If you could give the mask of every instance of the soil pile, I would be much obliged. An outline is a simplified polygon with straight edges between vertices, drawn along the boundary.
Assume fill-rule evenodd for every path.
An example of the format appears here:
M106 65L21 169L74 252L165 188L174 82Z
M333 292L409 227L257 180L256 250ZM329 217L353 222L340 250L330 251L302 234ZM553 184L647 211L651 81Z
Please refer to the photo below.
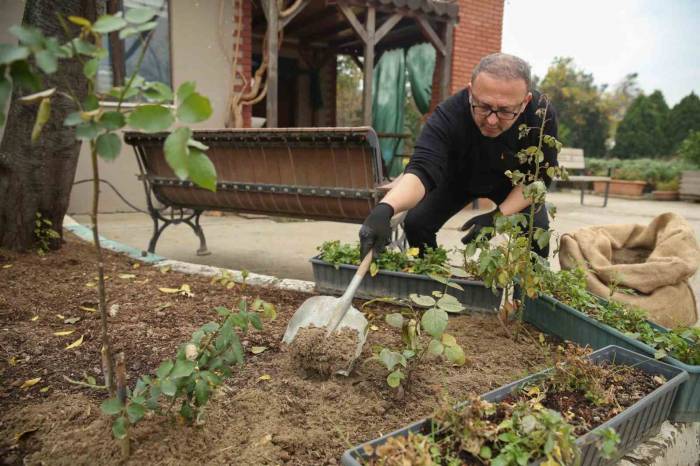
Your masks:
M357 331L346 328L334 332L326 337L327 329L312 326L307 328L300 328L294 341L290 346L293 361L299 367L304 370L307 375L327 378L339 371L345 371L349 369L356 352L359 336Z

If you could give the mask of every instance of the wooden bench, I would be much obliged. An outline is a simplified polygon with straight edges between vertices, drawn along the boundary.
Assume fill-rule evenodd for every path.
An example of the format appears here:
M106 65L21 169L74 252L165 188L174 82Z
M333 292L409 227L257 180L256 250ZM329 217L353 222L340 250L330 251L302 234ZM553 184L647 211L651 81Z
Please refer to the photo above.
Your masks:
M577 148L568 148L564 147L559 153L557 159L560 166L566 168L569 175L567 181L580 187L580 203L584 205L584 193L589 184L593 182L605 182L604 200L602 206L603 207L607 206L612 170L608 169L608 176L578 175L574 173L583 173L585 169L585 162L583 149Z
M199 221L203 211L212 210L359 223L363 221L385 193L380 151L377 135L371 127L350 128L295 128L200 130L193 132L193 138L210 147L207 154L215 166L217 174L217 191L213 192L197 187L191 182L178 179L166 162L162 145L168 133L147 134L138 132L125 132L125 141L134 147L146 193L148 211L154 223L154 230L147 250L153 254L162 231L171 224L185 223L191 227L200 240L198 255L208 255L205 236Z

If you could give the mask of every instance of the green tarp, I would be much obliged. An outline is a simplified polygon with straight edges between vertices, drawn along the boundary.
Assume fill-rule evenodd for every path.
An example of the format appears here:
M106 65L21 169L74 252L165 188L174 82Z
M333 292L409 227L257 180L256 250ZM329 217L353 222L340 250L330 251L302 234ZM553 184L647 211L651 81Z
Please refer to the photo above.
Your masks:
M429 44L425 43L413 46L406 52L402 49L397 49L384 52L380 58L374 70L372 93L373 128L380 134L380 144L383 159L390 177L394 177L403 171L403 159L395 156L402 153L403 140L399 138L393 138L381 137L381 133L404 133L404 113L406 94L406 81L407 73L411 87L411 91L419 111L424 114L428 112L431 96L432 80L435 63L435 49Z

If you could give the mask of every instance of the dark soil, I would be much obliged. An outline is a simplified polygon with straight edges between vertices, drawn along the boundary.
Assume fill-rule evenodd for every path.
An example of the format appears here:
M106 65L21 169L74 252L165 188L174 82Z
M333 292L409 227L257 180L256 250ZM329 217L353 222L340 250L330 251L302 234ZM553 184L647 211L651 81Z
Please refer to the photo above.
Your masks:
M162 360L173 357L177 349L201 325L216 318L214 306L235 307L242 296L259 297L276 305L279 317L273 322L264 321L264 331L253 331L242 338L247 360L209 401L202 426L190 427L168 416L148 416L132 431L132 464L185 464L290 465L338 464L343 450L396 429L432 413L444 392L457 400L469 392L483 393L541 367L545 356L531 339L510 340L493 315L451 316L448 331L462 345L471 364L459 367L427 360L415 369L401 399L385 384L386 371L376 363L365 363L374 345L398 345L401 337L382 320L385 313L397 311L383 304L366 310L371 330L355 372L350 377L334 376L327 380L309 377L293 361L289 350L280 342L289 318L309 294L239 285L231 289L212 283L210 278L163 271L105 250L108 308L118 305L109 323L115 349L126 354L129 383L156 369ZM101 413L99 407L107 393L66 382L64 376L79 380L94 376L100 384L100 321L97 313L96 268L93 248L66 233L67 242L61 250L43 257L0 250L0 460L5 464L114 464L120 460L120 450L110 434L111 419ZM165 293L158 288L178 288L187 283L195 296ZM250 351L253 346L268 348L258 355ZM82 337L82 344L71 349L65 347ZM27 380L41 378L36 384L22 388ZM54 334L72 330L70 335Z
M326 379L339 371L349 371L357 350L359 336L357 331L346 328L326 336L327 329L314 327L300 329L290 347L293 361L309 376L318 376Z

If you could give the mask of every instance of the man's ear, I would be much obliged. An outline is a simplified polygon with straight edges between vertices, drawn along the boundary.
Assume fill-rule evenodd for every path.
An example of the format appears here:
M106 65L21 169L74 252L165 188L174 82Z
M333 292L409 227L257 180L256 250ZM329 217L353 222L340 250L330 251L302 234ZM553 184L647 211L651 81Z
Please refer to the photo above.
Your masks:
M467 83L466 87L467 91L471 94L472 83L471 81Z
M529 91L525 100L525 103L526 105L529 104L532 99L532 93L530 92Z

